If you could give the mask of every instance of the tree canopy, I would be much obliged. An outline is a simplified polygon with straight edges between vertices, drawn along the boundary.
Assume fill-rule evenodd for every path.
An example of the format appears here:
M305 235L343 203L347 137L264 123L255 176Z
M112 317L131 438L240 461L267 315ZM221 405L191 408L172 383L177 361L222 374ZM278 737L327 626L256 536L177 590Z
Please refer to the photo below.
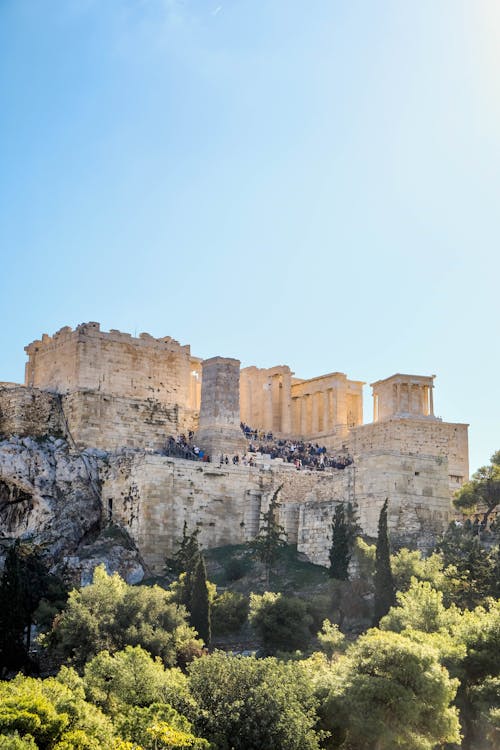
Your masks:
M112 653L131 645L140 645L169 665L174 665L183 651L190 647L199 649L202 645L193 629L188 626L186 609L173 602L171 594L158 586L129 586L116 574L108 575L102 565L95 570L92 584L80 589L71 591L65 609L56 619L46 641L53 656L82 669L88 660L101 651L106 650Z
M489 465L481 467L473 474L471 480L463 484L461 488L455 493L454 503L457 509L467 512L478 512L482 514L482 526L486 525L491 514L497 509L500 504L500 451L496 451L492 456Z

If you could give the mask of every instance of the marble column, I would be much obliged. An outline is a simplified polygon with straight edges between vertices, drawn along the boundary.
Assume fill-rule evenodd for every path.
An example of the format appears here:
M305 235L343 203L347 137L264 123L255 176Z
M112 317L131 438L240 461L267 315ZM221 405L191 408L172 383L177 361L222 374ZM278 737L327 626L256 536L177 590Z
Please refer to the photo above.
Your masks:
M309 431L308 407L309 405L309 394L303 394L301 400L301 427L300 431L303 436L307 435Z

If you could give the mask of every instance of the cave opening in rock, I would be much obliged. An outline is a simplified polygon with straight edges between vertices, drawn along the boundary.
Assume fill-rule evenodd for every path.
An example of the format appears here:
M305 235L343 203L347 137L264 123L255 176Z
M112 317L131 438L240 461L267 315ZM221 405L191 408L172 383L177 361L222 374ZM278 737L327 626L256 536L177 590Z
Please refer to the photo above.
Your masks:
M32 511L34 503L32 494L15 484L0 480L0 524L7 533L22 533L27 526L30 513Z

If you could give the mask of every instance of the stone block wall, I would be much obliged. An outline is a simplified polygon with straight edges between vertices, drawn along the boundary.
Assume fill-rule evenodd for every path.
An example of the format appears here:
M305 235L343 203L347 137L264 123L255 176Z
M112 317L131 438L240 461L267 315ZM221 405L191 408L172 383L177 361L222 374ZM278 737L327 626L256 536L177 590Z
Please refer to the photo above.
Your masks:
M333 504L352 496L353 484L353 469L330 474L295 470L281 465L254 467L217 465L198 463L149 454L132 453L114 456L102 470L102 491L104 514L127 527L149 566L159 572L164 564L165 557L170 556L178 549L185 520L189 530L200 528L199 540L203 547L212 547L249 542L259 533L262 512L267 511L273 492L282 485L278 521L285 529L289 543L294 544L313 561L323 565L326 546L321 547L321 538L326 539L330 530ZM318 526L314 512L315 507L326 509L328 520Z
M102 493L105 512L113 515L113 519L125 525L138 546L146 562L159 573L165 562L165 557L170 556L177 550L186 520L188 530L200 529L199 541L202 546L211 547L242 543L252 539L258 534L262 496L270 490L269 474L256 469L232 466L221 468L216 466L153 455L131 454L115 461L104 471Z
M196 371L196 362L192 362L189 346L182 346L170 337L157 339L143 332L138 338L119 331L102 332L98 323L86 323L73 330L69 327L63 328L53 336L44 335L41 340L34 341L25 348L29 358L26 368L26 385L63 393L80 389L97 391L124 398L144 399L153 398L165 404L176 405L181 409L194 411L197 407L196 400L199 389L192 380Z
M202 376L201 401L198 430L196 434L196 442L202 448L214 459L224 453L235 454L243 454L248 447L240 426L240 401L239 397L240 377L240 364L239 360L229 358L215 357L202 361Z
M64 426L56 395L41 391L35 388L27 388L21 385L9 384L0 384L0 435L5 436L17 435L22 436L42 437L49 434L56 435L64 434Z
M448 469L446 459L434 456L402 455L396 452L381 452L364 455L358 465L355 478L355 493L362 529L368 536L376 537L380 510L387 497L389 501L388 512L388 525L391 538L395 544L415 546L424 549L432 547L436 537L445 530L452 517L452 506L449 492Z
M175 405L167 405L153 398L145 399L134 399L112 396L93 391L77 391L62 397L62 404L71 436L79 447L90 447L110 451L125 447L159 451L165 449L168 435L175 435L185 430L188 426L182 420L179 414L179 408Z
M458 489L463 481L467 480L469 471L468 460L468 445L467 424L446 423L436 419L397 418L360 426L352 431L349 442L350 450L355 457L374 452L385 451L410 455L433 456L440 458L448 464L449 489L452 493Z

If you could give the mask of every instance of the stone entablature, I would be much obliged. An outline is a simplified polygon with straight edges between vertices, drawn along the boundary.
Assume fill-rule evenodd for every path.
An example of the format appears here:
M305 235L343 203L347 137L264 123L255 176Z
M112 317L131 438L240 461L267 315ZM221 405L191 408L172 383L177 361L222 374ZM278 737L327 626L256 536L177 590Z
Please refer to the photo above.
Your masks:
M336 372L308 379L294 378L289 367L283 365L266 369L254 367L248 367L241 370L240 384L241 402L241 419L252 427L286 437L290 436L306 440L322 440L326 445L337 444L340 438L346 436L351 428L363 422L363 399L362 392L363 382L351 380L343 373Z

